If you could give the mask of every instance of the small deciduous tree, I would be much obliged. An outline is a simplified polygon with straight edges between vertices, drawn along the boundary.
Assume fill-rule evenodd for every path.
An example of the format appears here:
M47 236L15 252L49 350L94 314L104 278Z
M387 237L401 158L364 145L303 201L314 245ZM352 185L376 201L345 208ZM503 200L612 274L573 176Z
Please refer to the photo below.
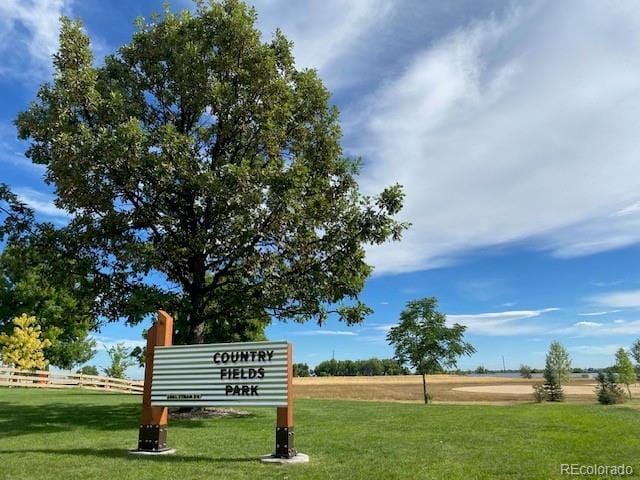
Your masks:
M35 317L24 314L13 319L13 329L10 334L4 333L0 334L0 346L2 346L2 359L4 364L26 370L32 370L43 369L47 367L48 363L44 355L44 349L50 346L51 342L47 339L41 339L41 329L37 322Z
M530 379L532 378L532 370L530 366L524 364L522 365L521 365L519 370L521 378Z
M550 344L549 352L546 357L545 367L543 375L545 380L544 386L548 401L560 401L564 400L564 393L561 385L566 382L570 377L571 371L571 362L570 357L566 349L558 342L555 341Z
M135 365L135 361L131 358L128 350L122 342L106 349L111 361L110 367L103 368L105 375L115 378L126 378L125 372L128 367Z
M472 355L476 350L472 345L463 341L463 335L466 327L456 323L447 327L446 316L437 310L437 299L433 297L408 302L407 307L401 314L399 323L390 330L387 336L387 340L395 349L395 358L403 365L409 365L422 375L424 403L429 403L431 397L427 389L426 375L440 372L448 368L455 368L459 357L463 355Z
M616 353L616 361L614 367L614 369L618 376L618 382L626 385L630 400L632 397L629 385L635 383L636 379L636 375L634 367L626 351L621 347Z

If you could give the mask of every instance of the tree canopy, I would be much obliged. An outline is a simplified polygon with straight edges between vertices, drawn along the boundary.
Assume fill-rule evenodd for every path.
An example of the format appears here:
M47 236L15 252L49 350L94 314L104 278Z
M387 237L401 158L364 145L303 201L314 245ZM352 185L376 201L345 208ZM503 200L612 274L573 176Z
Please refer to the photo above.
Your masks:
M406 309L401 312L399 324L391 328L387 336L387 340L395 349L395 357L402 365L409 365L422 375L423 381L425 403L429 402L430 398L426 386L426 375L440 372L450 368L456 368L459 356L474 354L476 350L471 344L462 340L466 327L456 323L447 327L446 316L437 310L437 300L434 296L419 300L414 300L407 303Z
M93 266L77 258L71 251L63 230L57 230L52 224L36 222L32 211L18 201L5 185L0 185L0 211L6 219L0 227L0 240L5 240L6 244L0 255L0 333L12 328L11 319L17 315L25 314L34 317L42 330L42 336L51 343L45 350L45 357L51 364L64 369L70 369L89 360L93 356L95 343L89 336L90 331L97 327L97 319L94 306L96 292L93 279L90 275Z
M230 331L261 331L270 319L324 322L332 312L348 324L359 323L370 310L358 297L372 269L365 261L364 245L399 239L406 225L394 220L404 201L401 187L394 184L373 197L361 195L356 179L361 162L343 155L338 112L315 70L296 69L291 44L279 30L264 44L256 27L256 12L238 0L218 2L198 2L195 13L166 11L149 22L141 19L131 41L106 57L103 65L95 67L88 37L79 22L63 19L52 82L42 85L33 104L16 119L20 137L31 142L26 155L35 163L46 167L46 181L55 187L56 205L68 211L79 253L97 261L101 314L112 319L124 317L134 324L159 307L174 312L178 333L193 342L218 339Z

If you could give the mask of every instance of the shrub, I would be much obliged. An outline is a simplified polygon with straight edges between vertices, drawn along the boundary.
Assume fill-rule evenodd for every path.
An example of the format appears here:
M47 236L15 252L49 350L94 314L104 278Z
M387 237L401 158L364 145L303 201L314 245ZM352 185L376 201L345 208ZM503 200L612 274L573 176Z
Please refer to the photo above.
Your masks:
M98 376L99 374L98 369L96 366L92 365L86 365L82 367L75 373L86 375Z
M534 394L533 392L534 400L538 403L539 403L543 402L546 398L546 392L543 384L534 384L533 386Z

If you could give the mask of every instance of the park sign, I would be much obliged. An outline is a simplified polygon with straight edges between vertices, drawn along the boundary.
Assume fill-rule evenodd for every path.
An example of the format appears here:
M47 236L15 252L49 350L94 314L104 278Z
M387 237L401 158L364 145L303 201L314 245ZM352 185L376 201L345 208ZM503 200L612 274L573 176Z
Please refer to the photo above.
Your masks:
M161 309L156 320L147 333L144 388L139 426L138 448L130 452L137 455L159 455L176 452L167 445L169 407L201 407L212 406L235 407L255 406L276 407L275 453L262 457L262 462L308 462L308 456L298 453L294 447L294 417L292 379L293 373L291 344L284 341L180 345L173 346L173 318Z
M151 389L151 405L171 407L235 406L251 406L284 407L288 405L289 382L288 365L288 343L283 341L255 342L187 345L156 347L153 362L153 375Z

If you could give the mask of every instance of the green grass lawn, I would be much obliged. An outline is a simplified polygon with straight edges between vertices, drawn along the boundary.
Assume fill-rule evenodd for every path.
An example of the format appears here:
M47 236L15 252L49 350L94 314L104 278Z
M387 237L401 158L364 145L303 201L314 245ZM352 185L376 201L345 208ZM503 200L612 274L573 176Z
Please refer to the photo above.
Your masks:
M311 457L311 463L304 465L262 465L257 457L273 450L275 409L252 409L253 415L245 417L174 421L169 423L169 444L178 450L174 456L150 458L129 457L126 450L136 446L140 397L73 390L4 389L0 390L0 478L7 479L267 479L391 479L560 478L560 463L631 465L640 474L640 411L632 408L573 404L533 404L506 406L467 405L429 405L347 401L301 400L296 403L296 448Z

